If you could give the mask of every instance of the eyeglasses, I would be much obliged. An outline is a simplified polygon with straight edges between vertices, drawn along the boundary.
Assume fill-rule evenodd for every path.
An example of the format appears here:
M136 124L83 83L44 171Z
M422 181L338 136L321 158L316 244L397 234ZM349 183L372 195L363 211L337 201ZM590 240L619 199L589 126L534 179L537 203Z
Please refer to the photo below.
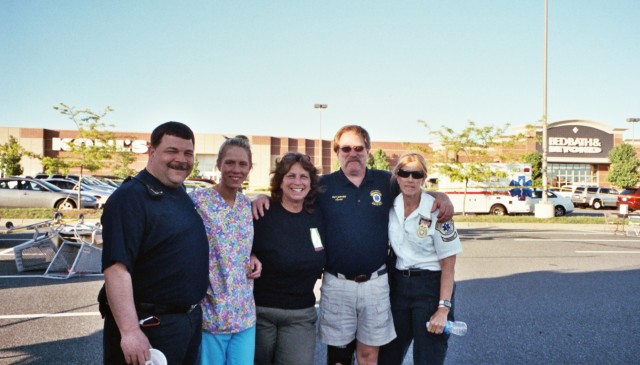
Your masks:
M309 161L311 160L309 156L308 155L295 152L290 152L285 154L282 158L282 160L286 160L291 161L291 160L296 161L300 161L302 160Z
M365 147L363 146L342 146L339 149L343 152L345 153L349 153L353 150L358 153L364 151Z
M421 179L425 177L425 173L426 172L417 170L415 171L411 171L407 170L399 169L397 173L398 176L403 178L407 178L411 176L415 179Z

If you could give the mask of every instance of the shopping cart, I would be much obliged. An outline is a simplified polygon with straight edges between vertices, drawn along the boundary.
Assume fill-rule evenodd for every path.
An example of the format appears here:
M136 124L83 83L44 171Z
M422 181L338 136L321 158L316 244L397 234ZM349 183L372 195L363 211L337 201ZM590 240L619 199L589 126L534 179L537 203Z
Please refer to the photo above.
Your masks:
M101 273L102 239L100 223L86 223L82 215L75 222L63 222L61 213L56 213L53 219L28 225L16 227L10 222L5 223L7 228L6 233L13 233L25 230L34 230L34 235L32 239L13 248L18 272L46 269L43 276L49 278L66 279L76 275Z
M8 229L3 233L14 233L22 231L33 230L34 232L33 238L13 248L16 265L18 272L46 269L52 261L58 249L57 243L56 226L60 223L62 215L57 212L52 219L27 225L17 227L10 221L6 222L5 227Z
M66 279L76 275L91 274L101 273L101 264L102 250L101 227L99 223L86 223L81 215L79 222L72 224L66 224L61 226L57 231L58 236L62 239L58 250L44 273L44 277L56 279Z

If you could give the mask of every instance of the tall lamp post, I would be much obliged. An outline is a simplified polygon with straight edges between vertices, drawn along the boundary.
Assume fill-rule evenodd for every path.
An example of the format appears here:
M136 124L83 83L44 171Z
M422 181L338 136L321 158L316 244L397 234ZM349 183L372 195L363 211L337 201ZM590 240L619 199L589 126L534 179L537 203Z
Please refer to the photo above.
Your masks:
M547 111L547 71L548 57L547 53L548 47L548 0L544 0L544 35L543 88L543 93L542 144L542 199L535 207L535 216L538 218L550 218L554 217L554 209L553 204L549 203L547 197L548 184L547 167L548 137L548 133L547 128L548 124Z
M632 143L636 142L635 141L635 123L640 122L640 118L627 118L626 122L632 123Z
M322 110L327 108L329 106L326 104L314 104L314 109L319 109L320 115L319 131L318 158L318 165L320 169L320 174L324 173L323 164L323 153L322 125Z

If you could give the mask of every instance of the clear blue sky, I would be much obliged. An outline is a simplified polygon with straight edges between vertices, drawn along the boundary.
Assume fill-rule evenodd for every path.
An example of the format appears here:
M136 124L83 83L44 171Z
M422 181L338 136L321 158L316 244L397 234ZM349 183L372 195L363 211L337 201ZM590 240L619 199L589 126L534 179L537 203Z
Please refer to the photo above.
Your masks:
M243 134L318 138L322 118L322 137L329 140L341 125L355 123L368 129L374 140L423 142L434 139L415 121L424 120L435 129L444 124L460 131L470 119L480 125L521 126L542 119L544 0L540 0L280 1L182 1L0 0L0 125L73 130L73 124L51 109L60 102L98 112L111 105L115 110L106 121L115 125L114 130L146 132L168 119L184 122L200 133ZM549 0L548 108L549 122L570 119L590 119L631 131L627 117L640 117L640 0ZM328 103L321 116L314 103Z

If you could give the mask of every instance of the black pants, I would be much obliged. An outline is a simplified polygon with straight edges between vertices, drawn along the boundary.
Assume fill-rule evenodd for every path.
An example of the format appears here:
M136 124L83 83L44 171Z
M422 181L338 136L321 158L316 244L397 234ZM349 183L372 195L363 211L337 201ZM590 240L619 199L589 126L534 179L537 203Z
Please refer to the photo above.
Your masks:
M447 352L449 335L437 335L427 332L425 324L437 309L440 296L440 284L441 272L423 270L420 276L404 277L400 271L394 269L390 274L391 304L395 329L397 336L392 342L380 348L379 359L379 364L392 365L401 365L412 340L414 341L413 348L413 359L415 365L435 364L443 364ZM454 319L453 307L448 316L449 321ZM455 298L452 296L452 304Z
M195 365L197 360L201 341L202 325L202 312L199 305L188 313L178 314L164 314L156 315L160 321L160 325L142 328L152 347L164 353L169 364ZM117 364L126 364L120 344L121 338L120 333L113 316L109 310L105 316L103 339L104 353L104 364L112 365ZM138 312L138 317L142 319L155 314Z

